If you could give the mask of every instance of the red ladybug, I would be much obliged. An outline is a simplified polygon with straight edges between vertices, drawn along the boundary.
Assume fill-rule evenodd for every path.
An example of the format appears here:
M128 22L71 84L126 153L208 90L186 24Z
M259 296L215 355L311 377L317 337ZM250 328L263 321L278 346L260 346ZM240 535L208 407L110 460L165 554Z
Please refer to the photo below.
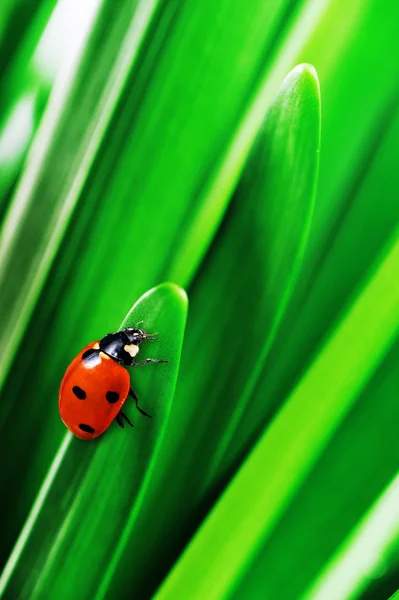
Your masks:
M122 331L107 335L99 341L94 342L85 347L73 361L68 368L61 383L59 395L59 409L61 418L68 429L76 436L83 439L94 439L106 430L115 418L120 427L124 427L123 418L133 427L129 419L121 410L129 394L134 398L137 408L144 416L150 416L138 406L138 398L130 384L130 375L124 366L139 366L150 363L159 363L168 361L149 358L139 363L134 362L142 341L158 339L139 329L127 328Z

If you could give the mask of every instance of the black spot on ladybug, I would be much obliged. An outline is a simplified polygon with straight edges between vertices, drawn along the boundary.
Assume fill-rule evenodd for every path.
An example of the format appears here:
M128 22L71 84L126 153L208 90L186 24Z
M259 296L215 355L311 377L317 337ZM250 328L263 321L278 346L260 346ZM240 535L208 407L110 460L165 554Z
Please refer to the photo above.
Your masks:
M79 424L78 428L85 432L92 433L96 432L95 431L94 428L87 424Z
M78 386L74 386L72 389L72 391L78 399L82 400L86 398L86 394L84 390Z
M118 401L119 399L119 394L116 392L112 391L108 391L106 394L106 398L109 403L114 403Z
M91 349L86 350L82 355L82 359L84 360L92 356L97 352L91 348Z

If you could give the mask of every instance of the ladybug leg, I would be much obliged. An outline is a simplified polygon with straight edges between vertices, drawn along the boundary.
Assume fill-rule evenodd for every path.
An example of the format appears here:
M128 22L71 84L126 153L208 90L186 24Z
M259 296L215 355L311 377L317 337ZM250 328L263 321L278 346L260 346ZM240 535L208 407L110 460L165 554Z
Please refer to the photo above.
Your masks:
M147 413L140 408L138 404L138 397L133 388L130 388L130 392L129 393L135 401L136 406L137 410L145 416L152 418L152 416Z
M167 363L168 361L169 360L158 359L154 359L148 358L138 363L133 363L132 365L133 367L142 366L151 363Z
M134 427L133 422L132 424L128 417L124 412L120 411L116 417L115 419L120 427L123 428L124 428L124 424L123 420L124 420L132 427Z
M132 424L128 417L125 413L121 411L120 414L123 419L132 427L134 427L133 422Z

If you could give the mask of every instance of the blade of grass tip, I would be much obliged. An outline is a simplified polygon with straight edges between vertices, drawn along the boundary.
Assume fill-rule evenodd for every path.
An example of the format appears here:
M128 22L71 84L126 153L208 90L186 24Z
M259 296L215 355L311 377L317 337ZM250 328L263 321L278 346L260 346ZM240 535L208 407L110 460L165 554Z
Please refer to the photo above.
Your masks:
M186 597L213 600L224 598L233 590L246 566L264 541L337 427L388 348L399 326L399 284L395 278L399 261L399 229L356 299L278 414L258 443L157 593L156 600ZM333 373L331 364L339 366ZM314 402L315 397L324 401Z
M348 299L358 287L390 237L395 230L399 215L399 206L397 202L399 183L395 153L399 131L399 110L385 134L384 139L359 189L355 191L345 218L331 243L329 251L313 279L309 297L305 299L298 291L307 275L304 267L296 290L278 333L277 340L267 358L265 369L258 381L251 400L230 445L224 461L229 465L239 453L241 448L246 448L253 432L261 430L261 425L277 407L281 398L287 395L296 381L308 367L312 357L335 322L339 319ZM375 202L381 192L381 181L385 182L382 202ZM256 402L257 397L266 399L270 410L265 414L265 402ZM354 242L357 250L354 256ZM348 256L353 256L353 260L348 260ZM274 574L278 580L275 569Z
M353 598L359 598L375 573L380 573L390 549L397 544L399 536L399 473L390 484L359 524L327 564L318 578L303 595L303 600L319 600L336 597L345 600Z
M248 107L233 135L221 162L217 166L213 176L202 191L197 203L200 208L195 220L182 232L179 244L179 252L175 254L168 272L168 277L186 287L190 284L208 248L212 237L211 233L215 231L225 212L230 197L238 181L255 139L262 125L266 111L276 93L285 74L296 65L298 55L312 32L322 17L331 0L310 0L301 6L288 28L279 39L278 47L274 54L272 62L263 71L248 103Z
M65 160L65 170L61 172L59 165L64 162L59 158L71 150L66 148L60 132L64 128L71 129L71 120L68 116L74 99L73 88L81 55L77 50L60 72L43 119L30 149L26 168L5 218L0 232L0 286L2 290L0 306L4 321L9 325L2 330L2 340L4 351L0 359L0 387L3 382L25 327L29 319L76 205L81 191L135 59L148 27L158 4L158 0L147 2L142 0L136 7L127 23L122 41L111 71L107 72L103 92L97 97L90 96L88 103L96 103L90 109L91 120L78 120L74 105L74 122L78 132L79 144L73 137L73 150L74 160ZM39 196L42 209L41 221L48 224L46 228L32 226L38 220L36 200ZM48 166L51 156L56 156L55 161L58 166L57 182ZM23 265L21 251L25 244L26 236L30 240L28 253L23 255ZM92 0L98 10L105 0ZM82 101L80 105L85 112L89 109ZM84 49L84 42L80 39L80 50ZM8 285L1 285L6 279ZM16 271L19 277L12 276Z
M150 365L143 369L134 370L134 386L140 398L140 405L154 416L150 421L137 413L134 430L121 430L113 426L97 440L85 442L67 434L63 444L63 460L54 461L52 469L44 485L2 576L2 589L8 596L36 598L48 597L69 598L79 589L80 598L92 598L107 565L110 553L119 540L129 514L134 514L140 501L163 437L173 398L178 371L186 318L187 298L183 290L172 284L162 284L141 296L120 327L135 327L140 320L148 331L159 331L159 341L149 343L141 351L150 353L152 358L167 358L169 363L160 365ZM131 419L134 403L126 410Z
M260 319L255 319L257 329L267 332L262 349L254 353L252 374L246 376L246 383L238 401L233 408L227 427L221 436L210 467L205 488L209 487L219 471L225 471L231 463L232 457L224 462L225 455L251 397L297 281L308 237L316 190L320 141L320 92L317 74L311 65L299 65L287 76L267 116L259 150L254 155L241 187L245 196L255 192L266 199L266 208L257 217L257 225L265 238L266 287L266 297L261 301L273 312L269 323L261 324ZM253 278L259 277L258 265Z

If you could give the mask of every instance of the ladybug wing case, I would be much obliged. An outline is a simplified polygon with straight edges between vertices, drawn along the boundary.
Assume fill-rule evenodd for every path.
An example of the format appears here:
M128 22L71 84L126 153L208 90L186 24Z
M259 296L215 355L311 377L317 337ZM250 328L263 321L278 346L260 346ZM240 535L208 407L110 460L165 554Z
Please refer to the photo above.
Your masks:
M127 370L117 362L102 353L95 354L92 358L85 360L81 357L86 351L93 348L94 342L85 347L82 351L72 362L68 368L61 383L59 398L59 408L61 417L64 423L73 434L82 439L93 439L103 433L119 413L129 393L130 387L130 376Z

